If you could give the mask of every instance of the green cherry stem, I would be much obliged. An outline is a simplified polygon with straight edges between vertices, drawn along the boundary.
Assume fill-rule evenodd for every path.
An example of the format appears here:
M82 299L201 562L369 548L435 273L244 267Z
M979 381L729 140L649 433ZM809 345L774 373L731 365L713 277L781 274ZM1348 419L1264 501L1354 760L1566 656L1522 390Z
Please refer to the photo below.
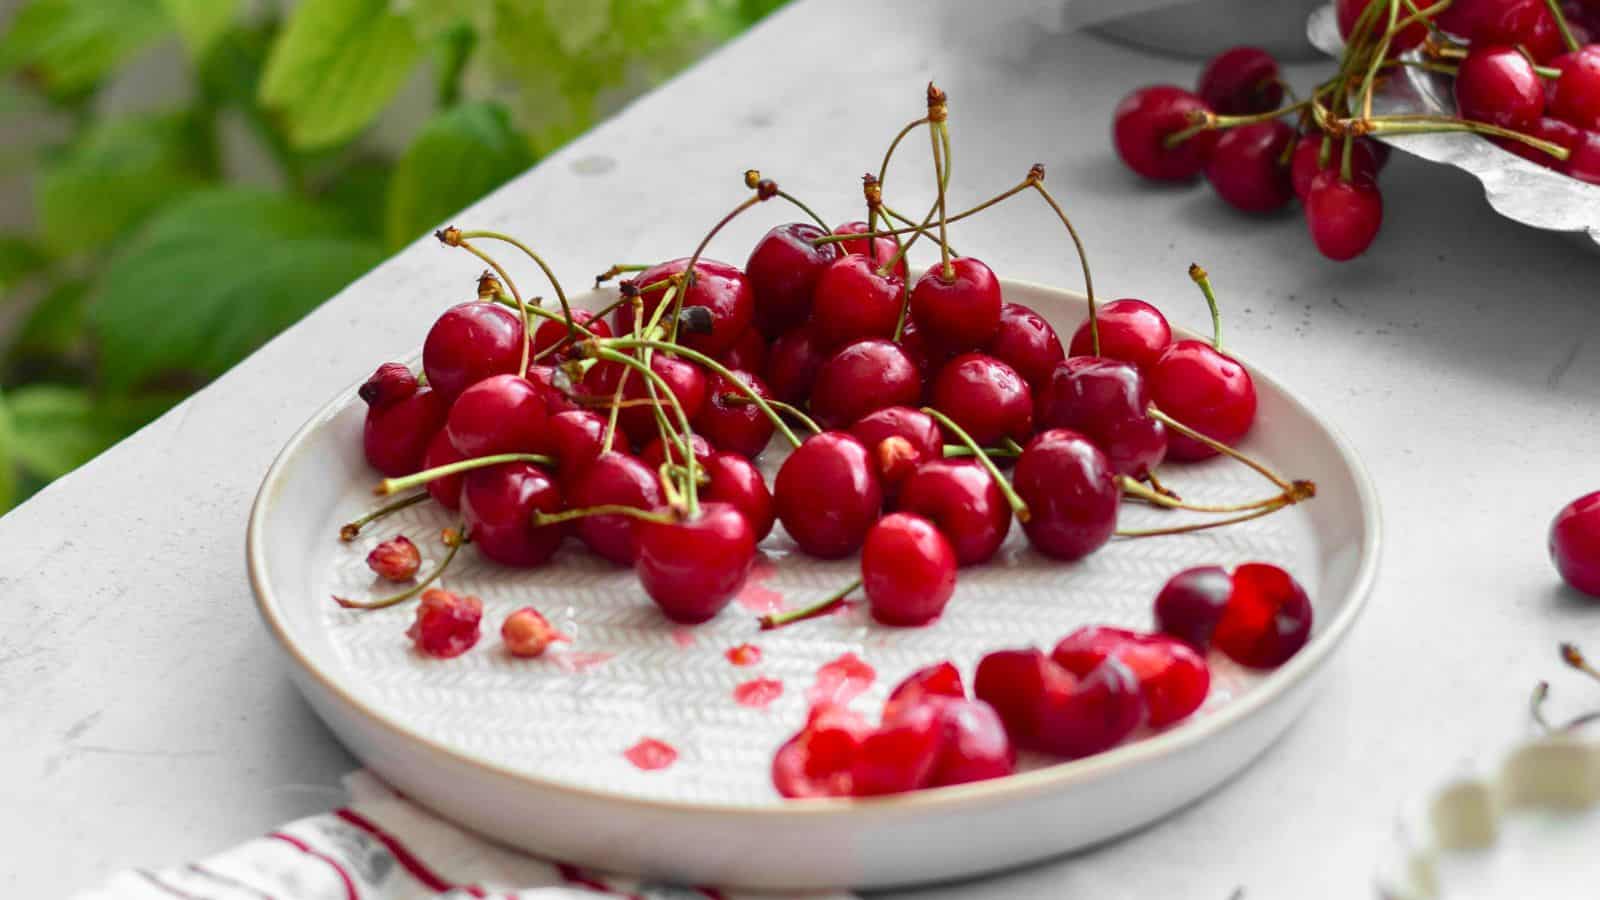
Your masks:
M767 405L777 412L794 419L813 434L821 433L822 429L808 414L791 404L771 398L764 398ZM723 403L745 406L757 406L757 402L748 395L725 393L719 396Z
M1360 93L1362 100L1362 119L1370 119L1373 99L1373 89L1377 73L1383 61L1387 56L1394 37L1400 6L1399 0L1387 0L1388 26L1378 43L1361 84Z
M1236 513L1256 510L1266 507L1283 505L1287 495L1281 493L1261 500L1238 504L1197 504L1179 500L1162 493L1128 476L1123 475L1118 478L1125 494L1163 508L1205 513Z
M1188 275L1198 286L1206 300L1208 305L1213 325L1213 335L1212 342L1214 349L1220 351L1222 347L1222 335L1220 311L1207 271L1196 263L1191 263L1188 269ZM1349 165L1349 150L1347 145L1345 152L1345 166Z
M535 527L540 527L557 524L591 516L604 515L622 515L641 520L662 524L672 524L673 518L669 515L653 512L622 504L601 504L589 507L564 510L557 513L546 513L536 510L532 513L532 522Z
M383 479L374 489L374 493L380 496L386 496L426 484L436 479L471 470L511 462L526 462L546 466L555 465L555 460L549 456L529 453L503 453L463 460L421 471L404 477Z
M390 514L425 501L429 496L428 491L422 491L410 496L387 503L341 526L339 534L341 542L352 542L365 526Z
M496 261L483 251L469 243L465 234L458 228L451 226L436 232L435 237L447 246L458 247L466 250L479 258L491 267L509 288L516 303L522 322L527 323L528 307L508 273ZM520 376L525 377L529 362L529 342L524 341L521 350L519 366L517 371Z
M814 618L828 613L843 603L849 595L862 587L862 581L857 579L819 602L803 607L779 613L768 613L758 618L761 631L770 630L807 619Z
M1587 661L1583 653L1575 644L1563 642L1559 647L1559 652L1562 659L1567 665L1595 679L1600 681L1600 672Z
M946 154L948 146L947 127L942 118L930 130L930 138L936 176L939 229L938 241L940 246L941 260L941 278L947 284L955 282L955 273L951 263L947 231L948 226L946 196L944 186L944 173L946 169Z
M1545 3L1557 25L1568 51L1575 52L1580 49L1580 44L1573 33L1560 4L1554 0L1545 0Z
M1287 481L1269 468L1239 451L1186 425L1152 405L1148 410L1151 417L1165 424L1168 428L1205 445L1219 453L1242 463L1260 474L1282 490L1292 503L1315 496L1316 488L1314 482L1303 480Z
M885 237L897 237L909 234L928 235L932 224L931 218L921 225L913 224L911 220L895 212L896 217L907 223L908 227L882 230L864 233L822 236L810 242L814 245L819 245L866 238ZM1017 185L969 209L948 217L947 222L954 223L975 215L1031 187L1032 181L1025 179ZM931 213L936 214L935 208Z
M1363 134L1408 134L1454 132L1467 132L1505 138L1518 141L1564 161L1571 155L1566 148L1554 143L1512 130L1482 122L1458 120L1442 116L1416 115L1374 117L1359 124Z
M575 322L573 318L570 304L561 284L551 269L541 257L523 242L511 236L499 232L484 230L476 230L462 233L462 238L481 238L502 241L515 247L536 263L552 286L562 307L563 316L568 326L570 336L575 336Z
M930 122L929 117L925 116L905 125L891 141L884 155L876 178L880 184L886 181L887 170L891 159L902 140L917 128Z
M1268 515L1290 505L1291 501L1283 498L1276 502L1249 513L1225 519L1164 528L1148 529L1116 530L1114 536L1126 538L1141 538L1174 535L1189 533L1237 524Z
M669 328L669 341L676 342L679 314L689 287L694 278L694 268L701 255L714 237L728 224L748 209L777 195L779 188L776 182L766 179L760 179L753 187L755 193L737 206L716 223L702 239L689 258L683 272L678 278L681 283L681 289L674 301Z
M886 219L892 219L908 226L917 231L922 232L918 227L916 222L898 211L890 207L886 204L882 204L880 208ZM963 255L951 243L950 252L952 258L959 258ZM956 217L952 216L947 221L952 222L956 221ZM898 238L898 234L891 234L891 236Z
M595 283L596 287L625 273L638 272L650 268L650 264L636 264L621 263L614 264L605 271L595 276Z
M691 438L693 431L688 418L672 389L663 378L645 363L603 345L597 345L595 353L597 357L620 363L637 371L664 394L678 421L679 429L677 436L679 449L685 459L684 464L688 474L684 491L686 513L692 518L698 516L697 481L698 463L692 452ZM668 349L681 352L682 348L669 347Z
M1191 125L1165 137L1162 142L1167 149L1173 148L1199 133L1211 130L1224 130L1245 125L1268 121L1296 112L1308 105L1310 99L1298 101L1270 111L1245 115L1218 115L1214 113L1207 113L1201 116Z
M614 338L601 341L602 346L625 349L634 348L659 350L676 354L708 368L728 382L742 395L761 409L792 446L798 447L802 442L778 414L771 403L738 378L725 366L706 355L690 348L654 340L634 338Z
M942 457L947 458L965 458L977 455L968 446L944 444L942 448ZM1015 450L1008 448L981 448L983 455L993 458L1017 458L1020 454L1020 450Z
M1069 233L1078 255L1085 281L1089 318L1092 354L1098 357L1101 348L1095 295L1089 265L1083 243L1075 228L1057 201L1044 186L1045 171L1043 164L1036 164L1030 169L1028 184L1035 189L1056 214Z
M798 208L811 218L826 233L831 231L830 226L815 212L806 204L787 192L780 189L775 192L777 197L786 201ZM755 169L750 169L745 171L743 178L745 186L752 189L758 189L763 179L759 170Z
M445 556L432 572L412 587L398 594L376 600L356 601L334 595L332 599L342 608L370 611L390 607L403 602L419 594L440 577L453 561L462 546L471 539L464 532L464 522L460 522L454 529L446 529L442 536L448 550Z
M967 432L942 412L932 407L923 407L922 411L948 430L964 445L968 448L980 465L984 467L1004 496L1019 522L1027 523L1032 516L1026 503L1005 478L982 447L977 444Z

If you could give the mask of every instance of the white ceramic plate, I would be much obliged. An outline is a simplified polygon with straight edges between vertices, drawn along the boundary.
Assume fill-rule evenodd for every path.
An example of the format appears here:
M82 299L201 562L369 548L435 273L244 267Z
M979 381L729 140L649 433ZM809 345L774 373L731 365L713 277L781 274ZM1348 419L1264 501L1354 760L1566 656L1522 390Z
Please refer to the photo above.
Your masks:
M1250 762L1308 705L1314 682L1356 618L1371 587L1380 535L1375 495L1344 440L1275 382L1255 371L1260 417L1245 447L1292 477L1314 479L1320 490L1316 500L1236 527L1185 536L1116 541L1080 564L1060 564L1033 553L1016 527L994 563L962 571L956 594L941 621L920 630L876 627L862 609L759 634L754 609L811 602L855 577L856 561L819 562L797 555L781 528L762 546L767 558L737 602L711 622L689 630L666 623L627 571L609 567L571 543L541 571L505 571L464 551L444 583L484 599L486 635L470 654L443 662L416 655L405 636L412 606L367 613L339 610L329 595L383 593L363 564L370 546L404 531L436 562L438 529L454 521L427 503L385 520L349 545L336 540L338 526L371 506L374 476L359 449L363 412L352 385L292 437L264 479L248 526L248 566L262 617L287 652L293 678L320 715L357 756L413 799L503 842L565 860L685 882L764 888L895 885L965 876L1063 853L1144 825L1201 796ZM876 670L877 679L854 703L875 718L889 687L914 668L950 657L967 673L986 650L1032 644L1047 647L1075 627L1097 623L1149 628L1153 595L1170 575L1187 566L1252 560L1284 564L1308 587L1317 616L1312 641L1287 664L1271 674L1248 673L1213 655L1214 691L1203 710L1185 724L1068 765L1028 759L1022 773L1005 779L868 801L783 801L768 782L771 754L800 724L820 665L851 652ZM1263 496L1270 485L1237 464L1217 461L1162 469L1186 498L1215 501ZM576 640L536 661L512 659L499 645L498 625L509 611L531 602ZM1036 308L1068 336L1086 314L1080 295L1007 281L1006 298ZM646 773L627 762L624 751L645 737L666 741L681 754L670 768ZM782 681L783 694L763 709L734 702L735 686L757 677ZM1124 504L1124 525L1180 522L1176 514ZM724 650L746 641L760 646L764 661L749 669L730 665ZM775 443L762 460L770 473L782 456ZM577 301L593 309L610 298L596 292Z

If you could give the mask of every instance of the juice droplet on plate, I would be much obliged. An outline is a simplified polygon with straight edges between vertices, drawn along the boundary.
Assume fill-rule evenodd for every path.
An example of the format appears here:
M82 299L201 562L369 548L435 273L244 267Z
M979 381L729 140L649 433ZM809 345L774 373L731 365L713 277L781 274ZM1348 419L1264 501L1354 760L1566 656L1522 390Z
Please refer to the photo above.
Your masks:
M760 662L762 658L762 653L759 647L746 643L729 648L724 655L732 665L742 667L754 665Z
M758 678L738 684L733 691L734 700L741 705L754 708L764 708L783 694L784 684L776 679Z
M848 652L818 668L815 682L807 692L807 699L813 705L826 702L844 705L868 689L876 678L876 670L853 653Z
M766 583L776 571L772 561L763 555L758 555L747 580L736 599L740 605L751 612L766 613L779 611L783 608L784 598L783 593L767 588Z
M550 657L557 667L569 673L582 673L599 666L613 658L614 654L603 652L570 652L551 652Z
M637 768L646 771L654 771L667 768L675 762L678 756L677 750L669 744L654 738L644 738L622 753Z

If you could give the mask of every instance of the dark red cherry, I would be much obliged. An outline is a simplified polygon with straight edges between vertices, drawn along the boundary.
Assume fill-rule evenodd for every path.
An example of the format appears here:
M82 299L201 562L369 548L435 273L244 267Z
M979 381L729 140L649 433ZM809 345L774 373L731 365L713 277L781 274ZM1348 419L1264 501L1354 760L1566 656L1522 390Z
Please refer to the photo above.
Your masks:
M1461 118L1489 123L1513 130L1521 130L1530 126L1544 114L1545 99L1544 86L1532 63L1518 50L1508 46L1484 46L1472 48L1460 63L1454 85L1454 93Z
M1098 356L1131 363L1143 371L1151 367L1171 343L1172 333L1168 322L1158 308L1140 299L1124 298L1097 306L1096 317L1099 326L1100 348ZM1071 357L1082 357L1094 354L1089 323L1086 319L1073 335L1070 347Z
M1144 634L1111 627L1085 627L1074 631L1057 644L1051 656L1054 661L1076 676L1086 677L1108 658L1115 658L1133 673L1138 682L1145 708L1147 724L1154 728L1162 728L1188 717L1204 702L1210 687L1210 672L1205 660L1187 644L1162 634Z
M693 423L693 428L716 448L750 458L758 456L767 445L775 430L775 425L759 407L746 401L747 396L721 375L713 373L708 382L707 399ZM772 395L763 381L750 372L735 370L730 373L765 399Z
M806 322L811 313L813 292L822 271L844 253L837 244L812 244L814 240L827 235L826 231L810 223L791 223L773 227L755 246L744 269L756 297L754 321L761 334L774 338Z
M1117 659L1109 657L1084 678L1075 677L1040 651L1033 649L991 652L980 661L975 678L975 695L995 708L1015 745L1071 758L1091 755L1115 747L1138 725L1143 713L1143 700L1136 677Z
M1561 171L1568 176L1586 183L1600 185L1600 131L1583 131L1573 146L1569 158L1561 167Z
M469 301L450 308L432 326L424 342L423 365L429 385L447 399L453 399L468 387L492 375L517 372L526 340L524 325L517 314L493 302Z
M642 510L652 510L664 503L664 494L655 468L626 453L612 451L602 453L562 483L567 504L574 509L606 505L627 506ZM631 566L636 558L634 519L622 514L588 515L574 521L574 528L579 539L594 553L618 565Z
M1543 63L1561 54L1566 48L1558 27L1544 0L1496 0L1478 22L1470 38L1474 47L1525 47L1537 61Z
M884 716L889 718L909 707L926 703L932 698L965 698L966 691L959 671L953 663L945 661L916 670L904 678L891 692L885 705Z
M1209 61L1199 76L1196 94L1216 112L1223 115L1245 115L1270 111L1278 108L1283 101L1284 90L1277 61L1266 50L1251 46L1237 46L1222 52Z
M419 382L408 366L402 363L390 362L381 365L358 390L359 397L369 406L387 406L411 396L417 392Z
M981 700L937 698L932 707L938 714L943 733L940 751L927 781L928 786L944 786L967 783L1010 775L1015 771L1015 750L1001 720L992 706Z
M548 361L568 359L575 357L576 345L568 340L569 332L565 321L560 319L541 319L540 324L533 330L531 350L536 355L560 343L563 347L539 358ZM575 322L585 327L597 337L610 337L614 335L606 320L596 318L592 312L580 309L571 311ZM577 341L587 339L583 332L578 331Z
M730 264L703 258L696 261L693 281L682 298L682 307L705 307L712 315L712 331L708 334L679 333L681 342L692 349L714 356L727 351L751 324L755 313L755 295L744 273ZM640 273L634 280L644 304L644 318L647 323L670 289L645 290L651 286L684 272L690 262L686 257L656 265ZM633 314L625 307L617 311L618 320L614 324L619 332L631 331Z
M898 500L898 509L926 517L949 539L959 565L965 566L982 563L992 558L1008 534L1012 518L1011 510L1003 494L986 469L973 459L934 459L922 463L902 482Z
M1563 579L1576 590L1600 598L1600 492L1594 492L1578 498L1563 508L1553 520L1549 530L1548 547L1552 560Z
M774 501L771 493L759 470L745 457L729 453L716 453L702 463L708 479L707 484L699 488L699 496L702 500L726 503L744 515L758 544L770 534L775 521Z
M1549 81L1549 115L1586 130L1600 130L1600 44L1590 44L1577 51L1561 55L1552 61L1551 65L1562 73L1559 77Z
M635 521L636 558L635 571L646 592L670 620L686 624L696 624L711 619L729 603L745 583L754 558L756 542L749 521L731 505L715 502L701 503L698 516L665 523L642 520ZM663 507L656 512L671 516L671 511Z
M1007 437L1018 441L1025 440L1032 431L1034 399L1027 382L1011 367L995 358L979 353L967 353L953 359L942 368L932 385L931 404L964 429L978 444L994 446Z
M1314 177L1306 197L1305 217L1314 242L1323 256L1338 261L1346 261L1363 253L1375 238L1381 226L1383 207L1381 194L1376 184L1361 181L1347 182L1340 179L1336 169L1320 173Z
M1043 431L1026 444L1014 470L1013 486L1029 508L1030 517L1023 527L1031 544L1046 555L1069 561L1082 558L1105 544L1114 532L1121 492L1117 477L1105 455L1085 436L1063 428Z
M922 394L922 379L915 365L900 346L886 339L864 339L846 345L826 361L818 371L810 399L812 415L826 428L846 428L865 415L885 407L910 405L918 402Z
M597 398L604 404L610 404L623 371L629 371L623 391L624 401L645 401L624 407L619 414L619 426L635 444L645 443L658 435L658 427L654 409L649 405L650 395L645 377L638 371L614 362L602 360L591 367L584 376L583 387L588 397ZM679 358L656 351L651 357L650 368L665 380L686 416L692 421L705 402L706 378L701 368ZM676 427L676 413L671 410L669 401L663 396L660 401L668 406L664 411Z
M1283 208L1292 197L1292 189L1289 167L1284 160L1284 154L1295 138L1295 130L1280 119L1234 127L1224 132L1217 142L1205 167L1206 177L1221 198L1235 208L1246 212L1263 213Z
M1567 122L1547 116L1540 118L1522 133L1559 145L1570 152L1574 150L1582 140L1584 132ZM1543 151L1518 140L1494 137L1493 141L1502 148L1537 164L1559 170L1568 164Z
M574 388L568 376L561 370L551 366L539 365L529 365L526 376L527 380L536 387L544 401L547 413L552 414L580 409L580 404L573 398Z
M1139 89L1123 99L1114 113L1113 140L1117 153L1128 167L1141 176L1151 179L1181 181L1189 180L1200 172L1218 138L1216 130L1203 130L1172 147L1165 145L1168 138L1202 121L1210 110L1200 98L1176 85L1158 85Z
M1339 30L1342 37L1348 39L1363 11L1374 0L1336 0L1336 13ZM1419 22L1408 26L1400 31L1391 42L1389 53L1391 57L1417 46L1427 38L1427 26ZM1365 33L1374 44L1388 29L1387 6L1381 1L1379 9L1374 11L1374 18ZM1403 7L1398 16L1403 17L1407 14Z
M880 267L897 254L898 248L893 239L889 237L880 237L872 239L870 247L866 238L861 238L839 242L845 254L852 254L870 258L875 268ZM834 235L864 234L868 231L865 221L853 221L837 226L833 231ZM904 281L908 276L907 261L902 256L892 273Z
M1012 742L1020 748L1040 749L1039 720L1044 694L1048 691L1063 693L1072 691L1075 682L1071 675L1052 662L1047 655L1034 648L993 651L981 658L974 675L974 695L991 706L1001 719Z
M767 357L767 342L760 331L751 327L743 333L725 353L718 357L718 361L726 368L751 372L763 372Z
M653 471L659 470L660 466L669 459L676 465L682 465L684 461L681 457L676 442L666 443L659 435L642 447L639 456L640 460ZM690 439L690 450L697 462L702 464L715 453L715 449L706 438L698 434L691 434Z
M452 445L466 458L502 453L538 452L546 449L546 425L548 417L542 391L528 380L513 374L502 374L487 378L469 387L459 395L452 405L446 421L445 430Z
M1025 305L1005 302L1001 308L999 323L995 335L987 345L986 352L1010 366L1036 390L1039 384L1065 355L1060 339L1051 325L1039 314Z
M971 350L982 347L994 337L998 329L1003 301L999 282L993 271L981 261L969 256L951 260L949 278L942 263L937 263L921 276L913 287L910 298L910 313L920 332L925 338L951 351Z
M926 625L941 614L955 589L957 564L954 551L947 540L932 523L918 515L899 511L883 517L868 530L862 551L862 572L863 586L873 618L883 624L908 627Z
M1316 175L1324 171L1338 172L1342 163L1343 139L1326 138L1318 132L1301 137L1296 145L1291 162L1291 184L1296 197L1305 200ZM1378 148L1385 146L1366 138L1358 138L1351 147L1352 177L1358 181L1375 182L1382 165L1382 158ZM1325 140L1328 146L1328 157L1326 166L1319 164Z
M466 458L456 450L449 440L445 430L441 428L429 443L419 468L426 470L458 462ZM464 477L462 472L433 479L427 483L427 489L431 497L442 506L449 510L459 509L461 489Z
M1155 599L1154 614L1157 630L1185 641L1201 651L1209 647L1212 636L1232 593L1232 577L1220 566L1202 566L1183 570L1169 579Z
M1435 22L1439 27L1456 36L1471 39L1482 23L1504 0L1455 0L1450 5L1435 16Z
M1256 392L1250 375L1237 361L1201 340L1184 340L1173 344L1152 369L1148 379L1150 396L1159 409L1186 425L1224 444L1235 445L1248 433L1254 421L1257 405ZM1212 449L1184 435L1171 433L1168 440L1168 454L1181 460L1200 460L1216 454Z
M774 482L774 496L778 519L803 552L813 556L832 559L848 555L858 549L882 507L882 494L868 450L853 436L840 431L826 431L806 439L783 463Z
M849 797L853 791L852 772L862 744L873 730L860 715L839 704L822 703L811 707L805 727L780 747L773 759L772 778L775 787L782 796L789 798Z
M383 406L370 406L366 414L363 431L363 449L368 463L388 477L400 477L419 471L427 448L434 435L443 427L448 410L448 401L435 391L425 387L410 396Z
M832 349L865 338L889 338L893 333L900 315L904 282L900 275L878 275L873 264L865 256L850 254L833 263L822 273L815 290L811 328L815 337L823 347Z
M892 506L900 485L922 462L943 458L943 432L931 417L917 409L903 406L893 406L872 412L858 419L848 430L867 448L873 459L888 505ZM898 439L885 445L890 438Z
M594 413L584 410L573 410L558 413L549 417L547 425L547 441L549 452L556 458L563 483L599 455L607 421Z
M1035 420L1039 427L1071 429L1085 435L1105 453L1115 473L1141 478L1163 461L1167 453L1169 437L1164 424L1148 415L1151 398L1144 377L1132 363L1092 356L1073 356L1059 364L1037 398Z
M1258 669L1273 668L1287 661L1307 642L1312 627L1313 611L1305 590L1286 572L1277 566L1250 562L1236 567L1232 575L1233 588L1226 608L1213 634L1214 645L1240 665Z
M930 341L920 331L914 320L908 317L901 335L899 343L922 375L925 381L954 355L945 348Z
M560 525L536 526L532 523L533 512L556 513L562 509L562 498L555 481L541 469L529 463L513 462L473 470L465 474L461 496L461 512L472 543L484 557L504 565L519 567L533 567L543 564L552 556L563 538L564 530Z
M811 327L802 327L789 332L775 340L769 349L764 374L767 385L777 399L792 404L803 403L809 396L819 370L829 356L816 340Z

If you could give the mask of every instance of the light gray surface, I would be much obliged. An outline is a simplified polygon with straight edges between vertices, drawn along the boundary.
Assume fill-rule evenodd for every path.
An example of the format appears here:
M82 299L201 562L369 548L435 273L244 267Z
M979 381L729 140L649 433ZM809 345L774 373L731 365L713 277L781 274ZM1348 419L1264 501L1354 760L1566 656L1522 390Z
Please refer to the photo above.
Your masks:
M929 76L950 91L958 206L1013 183L1038 159L1085 235L1103 293L1149 298L1186 325L1204 325L1204 307L1184 273L1191 259L1207 265L1228 309L1228 344L1285 380L1348 434L1379 484L1388 534L1377 594L1311 713L1249 772L1204 802L1143 833L1066 860L914 897L1226 897L1240 885L1250 898L1362 896L1399 798L1417 782L1523 731L1526 695L1536 678L1554 679L1556 708L1573 711L1596 692L1554 661L1557 640L1599 641L1600 608L1561 588L1544 555L1544 529L1560 504L1600 484L1594 449L1600 420L1600 259L1491 214L1470 177L1398 157L1384 176L1388 220L1373 252L1342 267L1320 259L1293 212L1267 222L1235 215L1204 188L1158 189L1139 183L1112 158L1106 134L1113 104L1136 83L1192 80L1196 68L1097 41L960 21L915 2L850 5L839 0L792 8L485 201L459 222L509 228L535 242L573 284L611 263L686 254L707 226L741 197L740 171L754 164L835 218L854 214L858 180L896 129L916 114ZM301 703L253 609L242 565L243 526L255 486L277 448L328 395L420 341L435 310L468 295L477 265L426 240L402 253L162 420L0 521L0 896L54 897L125 865L175 862L229 845L329 801L326 788L354 764ZM961 227L952 237L1007 276L1078 286L1066 242L1040 205L1027 203ZM887 187L908 208L924 202L926 151L914 145ZM766 209L713 245L712 254L741 261L755 234L786 213ZM1323 67L1294 70L1302 86Z

